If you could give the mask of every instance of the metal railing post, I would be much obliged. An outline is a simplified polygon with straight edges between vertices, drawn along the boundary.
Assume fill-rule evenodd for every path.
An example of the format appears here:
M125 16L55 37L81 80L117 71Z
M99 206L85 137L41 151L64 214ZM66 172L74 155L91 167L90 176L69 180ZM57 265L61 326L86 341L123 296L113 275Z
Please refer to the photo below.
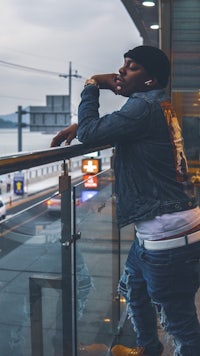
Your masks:
M43 334L42 301L42 289L45 288L61 289L61 281L60 276L50 275L37 274L29 277L29 285L30 307L30 312L31 334L31 356L43 356L44 354Z
M63 166L64 174L59 177L59 191L61 194L61 242L62 274L61 278L62 280L62 311L63 333L63 356L73 356L73 321L72 288L72 249L71 244L72 240L71 223L71 178L68 174L67 167L65 160Z

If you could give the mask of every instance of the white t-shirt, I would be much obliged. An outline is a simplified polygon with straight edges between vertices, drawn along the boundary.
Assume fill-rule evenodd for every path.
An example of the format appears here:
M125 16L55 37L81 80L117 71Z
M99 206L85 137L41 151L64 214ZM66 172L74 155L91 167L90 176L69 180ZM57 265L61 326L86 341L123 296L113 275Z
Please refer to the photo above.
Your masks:
M169 214L164 214L160 216L156 216L154 219L145 221L139 222L135 224L136 234L139 239L156 240L172 236L178 234L183 233L191 229L200 224L200 208L199 207L181 212L176 212Z

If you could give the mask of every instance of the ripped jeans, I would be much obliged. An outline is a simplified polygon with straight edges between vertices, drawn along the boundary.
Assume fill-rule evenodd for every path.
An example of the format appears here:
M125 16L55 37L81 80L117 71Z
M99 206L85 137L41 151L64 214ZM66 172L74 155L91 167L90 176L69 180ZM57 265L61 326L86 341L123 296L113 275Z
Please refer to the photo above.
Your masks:
M158 338L157 329L157 312L159 313L161 325L169 335L173 335L175 351L174 355L179 356L200 356L200 325L197 317L195 303L195 295L199 286L200 262L200 242L173 249L156 251L148 250L139 245L138 238L133 243L126 262L124 272L119 283L119 292L126 298L128 313L136 333L137 341L137 346L144 346L148 355L157 356L161 355L162 346Z

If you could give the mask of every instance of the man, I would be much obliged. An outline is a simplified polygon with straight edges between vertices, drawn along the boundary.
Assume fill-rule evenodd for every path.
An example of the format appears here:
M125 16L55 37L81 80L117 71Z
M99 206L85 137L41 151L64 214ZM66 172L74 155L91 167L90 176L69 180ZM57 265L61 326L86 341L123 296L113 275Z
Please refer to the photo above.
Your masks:
M200 356L200 327L197 316L194 300L199 284L200 230L200 211L195 200L192 187L188 180L187 173L187 162L185 156L181 132L176 115L164 90L167 85L170 72L170 66L169 61L163 51L151 46L139 46L127 52L124 56L124 64L119 70L119 74L95 75L86 81L79 107L78 120L78 130L76 125L60 132L52 141L52 146L58 145L65 140L70 143L77 130L79 141L93 146L108 144L115 146L115 166L117 209L117 215L119 227L134 223L137 237L131 247L119 285L119 292L126 298L128 313L137 337L137 347L132 349L118 344L112 348L112 356L142 355L149 356L161 356L164 347L158 339L156 311L159 313L162 326L174 339L175 356ZM104 116L99 117L99 89L107 89L129 98L120 110Z

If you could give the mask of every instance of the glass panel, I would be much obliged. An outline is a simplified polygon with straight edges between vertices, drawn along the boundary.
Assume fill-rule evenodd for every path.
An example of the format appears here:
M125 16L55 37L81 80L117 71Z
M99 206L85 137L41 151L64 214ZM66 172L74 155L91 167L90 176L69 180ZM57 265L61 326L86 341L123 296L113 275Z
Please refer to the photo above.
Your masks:
M131 224L127 226L126 226L121 229L120 230L120 276L123 272L125 263L131 246L135 237L135 233L134 226L135 225ZM121 300L120 307L121 315L123 312L122 324L125 319L126 315L126 304L125 300L121 295L120 298L120 302Z
M7 210L7 218L0 223L0 324L1 331L0 336L0 355L12 356L61 355L62 346L61 317L61 293L60 286L61 264L61 257L60 232L61 228L59 215L51 214L47 207L46 200L39 203L35 203L31 208L23 209L27 203L28 197L25 199L18 199L17 204L13 203ZM18 210L18 214L12 215L15 210ZM32 322L32 341L31 338L31 320ZM41 352L43 347L44 353Z
M79 184L74 187L74 198L76 202L76 215L75 232L81 231L81 237L76 244L76 283L77 293L76 297L77 323L77 335L78 355L82 355L81 350L92 350L96 355L97 350L106 350L111 344L118 325L119 315L119 302L117 296L117 286L119 278L119 248L118 229L116 224L115 211L115 196L113 193L113 184L114 180L112 170L107 170L96 176L92 176L92 181L97 183L97 189L88 188L88 182Z

